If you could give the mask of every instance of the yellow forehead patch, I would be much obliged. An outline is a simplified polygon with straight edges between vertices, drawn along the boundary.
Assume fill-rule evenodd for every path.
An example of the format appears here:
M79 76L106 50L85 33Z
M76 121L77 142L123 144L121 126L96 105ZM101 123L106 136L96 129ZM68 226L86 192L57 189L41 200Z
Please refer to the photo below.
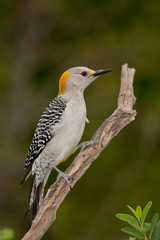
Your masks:
M58 95L62 94L65 90L66 86L66 81L69 76L69 71L65 71L62 75L59 80L59 91Z
M94 73L94 70L90 69L89 70L91 74Z

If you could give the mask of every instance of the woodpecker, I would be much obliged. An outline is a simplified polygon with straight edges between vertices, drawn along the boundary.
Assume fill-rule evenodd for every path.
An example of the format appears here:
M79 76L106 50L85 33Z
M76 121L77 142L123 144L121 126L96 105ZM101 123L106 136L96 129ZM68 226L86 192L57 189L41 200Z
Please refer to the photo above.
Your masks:
M25 164L24 173L20 183L20 187L32 173L32 181L28 205L26 213L32 208L32 220L34 219L43 199L43 194L45 186L51 171L54 169L58 172L60 177L64 177L68 184L70 176L60 171L57 167L57 165L66 160L76 147L82 136L87 119L86 116L86 106L83 94L86 87L92 83L98 76L112 71L112 69L99 70L95 71L85 67L75 67L69 69L62 74L59 81L59 91L58 95L48 106L43 113L37 125L27 156Z

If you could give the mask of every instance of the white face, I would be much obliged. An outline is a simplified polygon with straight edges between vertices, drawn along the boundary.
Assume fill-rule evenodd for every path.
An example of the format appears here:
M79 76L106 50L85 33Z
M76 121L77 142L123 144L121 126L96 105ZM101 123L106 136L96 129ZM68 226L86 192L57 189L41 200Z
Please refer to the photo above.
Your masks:
M84 67L74 67L76 68L71 68L66 71L69 72L68 80L67 78L66 83L66 88L72 89L73 88L77 88L82 91L84 91L87 86L97 78L93 75L95 71L92 70L88 68Z
M63 73L59 81L59 95L60 95L66 92L76 91L80 91L83 92L88 85L92 82L99 76L101 75L109 72L113 70L111 69L107 69L95 71L85 67L75 67L69 69Z

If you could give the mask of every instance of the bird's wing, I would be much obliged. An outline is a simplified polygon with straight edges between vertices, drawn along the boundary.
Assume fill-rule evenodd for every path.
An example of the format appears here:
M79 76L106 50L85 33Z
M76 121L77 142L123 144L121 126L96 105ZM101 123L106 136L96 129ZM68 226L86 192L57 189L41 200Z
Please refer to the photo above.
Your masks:
M37 125L32 142L29 149L26 160L25 165L23 177L22 177L20 185L20 187L29 176L31 172L31 168L34 161L39 155L45 147L46 145L51 139L54 135L54 128L59 125L59 124L62 120L62 117L66 107L66 101L60 97L56 97L48 106L42 115Z

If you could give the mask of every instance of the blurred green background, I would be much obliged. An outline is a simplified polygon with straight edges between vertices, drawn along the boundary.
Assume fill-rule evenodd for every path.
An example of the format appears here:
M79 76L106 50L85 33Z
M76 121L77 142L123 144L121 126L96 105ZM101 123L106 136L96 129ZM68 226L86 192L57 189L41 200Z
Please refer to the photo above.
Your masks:
M120 228L125 225L115 218L116 212L127 212L126 204L136 207L139 203L142 207L150 200L154 201L151 214L156 211L160 212L160 196L159 192L160 178L160 126L159 122L160 110L160 4L158 0L147 1L143 0L84 0L78 1L68 0L41 0L37 1L29 0L0 0L0 100L1 120L0 155L0 228L10 228L15 230L15 239L20 239L29 227L29 217L24 219L25 210L27 205L30 184L30 180L19 190L19 184L23 171L26 156L38 119L47 105L58 94L58 81L61 75L66 69L76 66L86 66L93 69L113 68L114 72L108 74L98 79L86 90L85 95L90 123L86 125L82 141L88 141L100 125L116 108L120 82L120 73L122 64L127 63L136 69L134 88L137 99L135 107L138 113L136 120L124 129L120 133L109 145L71 191L58 210L56 220L43 239L52 240L82 240L127 239L126 235L120 232ZM71 156L68 161L60 166L62 170L66 169L75 157ZM50 177L47 188L57 178L54 170Z

